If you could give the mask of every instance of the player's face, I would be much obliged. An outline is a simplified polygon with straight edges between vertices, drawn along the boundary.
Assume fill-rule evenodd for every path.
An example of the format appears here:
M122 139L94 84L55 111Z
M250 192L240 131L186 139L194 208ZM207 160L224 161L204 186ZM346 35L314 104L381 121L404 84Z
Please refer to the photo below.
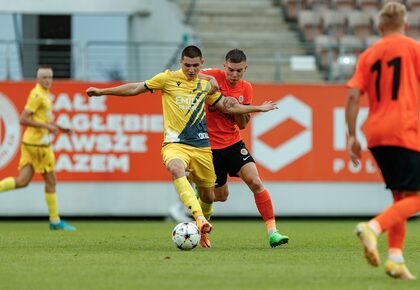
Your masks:
M224 63L224 67L227 80L229 84L234 85L238 83L242 78L247 68L247 66L246 62L234 63L227 61Z
M188 80L192 80L195 79L200 71L204 61L199 57L191 58L184 56L180 61L181 67L184 74L187 78Z
M43 68L42 68L38 70L37 75L37 81L44 89L48 89L51 87L53 78L53 73L51 69Z

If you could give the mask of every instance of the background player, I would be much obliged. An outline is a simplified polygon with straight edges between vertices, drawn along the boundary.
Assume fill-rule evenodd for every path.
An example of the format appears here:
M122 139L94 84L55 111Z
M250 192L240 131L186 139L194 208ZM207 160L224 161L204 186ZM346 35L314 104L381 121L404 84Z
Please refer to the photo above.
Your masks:
M366 258L371 265L377 267L380 262L377 246L377 237L382 233L388 230L388 259L385 264L385 270L387 274L395 278L408 279L415 279L404 263L403 252L403 243L406 232L406 219L420 211L420 138L419 115L420 45L414 40L403 35L407 27L405 6L396 2L388 2L381 11L379 27L383 38L360 55L354 76L348 83L349 91L346 108L346 116L348 124L348 146L350 156L354 163L358 164L361 152L361 148L356 135L356 123L359 107L359 100L362 93L367 93L369 101L369 114L366 126L366 134L368 146L381 170L387 188L391 189L394 200L393 205L367 223L359 223L355 230L364 248Z
M264 186L261 180L253 158L241 138L239 129L244 129L250 120L250 114L228 114L211 105L206 105L206 117L213 157L213 161L217 178L215 188L215 201L226 201L228 197L229 193L227 181L227 175L239 177L243 180L254 194L255 203L265 223L270 246L275 247L288 242L289 238L279 233L276 227L274 211L270 195L268 191ZM253 89L250 83L242 79L247 69L246 54L241 50L237 49L233 49L226 54L224 65L224 70L216 69L204 70L201 72L215 78L222 94L237 99L239 103L246 105L252 104ZM212 212L212 206L200 201L205 215L209 217Z
M197 78L199 72L204 61L200 49L195 46L187 46L182 52L180 61L181 69L177 71L165 71L144 82L130 83L115 87L101 89L92 87L87 89L87 95L92 96L108 95L131 96L140 94L150 91L159 90L163 91L164 140L162 150L163 162L173 179L176 190L182 202L196 221L204 240L213 227L205 218L194 191L185 174L187 169L192 175L192 179L196 185L201 200L207 204L211 204L215 198L213 190L215 177L205 117L205 111L204 102L208 103L227 113L244 113L256 111L269 111L276 108L275 104L267 102L260 106L245 106L241 105L233 99L222 96L219 92L209 96L211 84L205 80L201 80ZM204 247L209 247L205 241L199 243Z
M60 131L64 133L71 134L72 130L61 127L52 121L52 105L49 92L53 79L53 72L50 66L40 66L37 71L37 84L31 91L27 100L24 110L21 115L20 120L21 125L26 126L21 145L21 155L19 163L19 173L17 177L8 177L0 181L0 192L25 187L30 183L35 172L40 173L45 181L45 198L48 208L50 221L49 226L51 230L58 230L73 231L77 229L59 218L56 191L56 177L54 172L55 162L55 157L50 144L50 133L56 133Z

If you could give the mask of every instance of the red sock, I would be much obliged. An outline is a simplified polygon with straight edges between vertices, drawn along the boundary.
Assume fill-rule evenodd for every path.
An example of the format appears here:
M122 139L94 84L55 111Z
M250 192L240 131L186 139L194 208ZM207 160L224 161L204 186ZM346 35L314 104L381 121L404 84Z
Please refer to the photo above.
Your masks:
M398 249L402 250L403 248L404 239L406 234L406 220L402 221L404 222L397 223L393 226L388 229L388 249ZM394 194L393 195L394 203L398 202L404 198L404 193L399 192Z
M388 230L392 227L405 221L411 216L415 214L420 211L420 194L415 194L403 198L395 203L383 212L373 219L378 222L381 228L381 231L384 232Z
M255 202L259 212L267 227L267 231L269 232L276 229L274 212L271 198L267 190L266 189L262 192L257 194L254 194Z

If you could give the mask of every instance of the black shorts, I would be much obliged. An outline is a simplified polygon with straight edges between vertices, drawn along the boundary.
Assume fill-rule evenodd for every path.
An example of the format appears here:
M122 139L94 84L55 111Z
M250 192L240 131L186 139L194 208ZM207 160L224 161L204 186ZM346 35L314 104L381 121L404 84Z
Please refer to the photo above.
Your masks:
M250 154L243 141L240 141L230 146L222 149L212 149L213 158L213 162L215 170L216 176L216 183L215 187L220 187L227 183L227 175L234 177L238 177L237 174L244 165L250 162L254 162L253 158Z
M379 146L377 147L369 148L373 155L380 169L388 189L395 190L402 190L415 191L420 190L420 152L415 151L400 147L390 146Z

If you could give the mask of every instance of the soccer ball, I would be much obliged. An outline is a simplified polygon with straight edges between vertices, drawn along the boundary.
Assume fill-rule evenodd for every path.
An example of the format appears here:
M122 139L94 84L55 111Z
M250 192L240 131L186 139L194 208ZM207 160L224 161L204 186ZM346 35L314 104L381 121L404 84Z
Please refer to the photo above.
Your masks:
M172 239L175 245L181 250L191 250L195 248L198 244L200 240L200 233L198 227L194 224L190 222L184 222L177 225L176 225L172 232Z

